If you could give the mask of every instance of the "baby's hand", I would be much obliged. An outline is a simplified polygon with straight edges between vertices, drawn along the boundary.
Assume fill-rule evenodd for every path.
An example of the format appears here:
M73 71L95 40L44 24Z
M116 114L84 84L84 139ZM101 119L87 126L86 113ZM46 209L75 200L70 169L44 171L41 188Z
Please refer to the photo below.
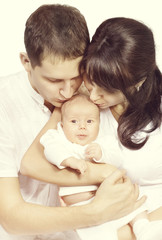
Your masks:
M101 159L102 156L102 153L100 145L96 143L93 143L89 144L85 151L85 157L90 160L94 160L94 158L97 162L98 161Z
M84 174L85 170L86 172L87 166L86 161L82 159L78 159L73 157L70 157L66 159L61 163L62 166L69 167L78 171L79 173Z

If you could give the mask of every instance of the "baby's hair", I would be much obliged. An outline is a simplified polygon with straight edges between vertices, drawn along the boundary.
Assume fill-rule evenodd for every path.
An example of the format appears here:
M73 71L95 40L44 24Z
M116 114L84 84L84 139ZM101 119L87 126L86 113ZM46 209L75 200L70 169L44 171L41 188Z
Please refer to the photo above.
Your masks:
M61 108L61 119L62 121L63 112L65 111L65 107L66 109L69 105L78 101L87 101L91 103L92 104L93 104L99 109L97 105L96 105L91 101L89 96L84 94L79 94L81 93L77 94L73 96L72 97L72 98L64 103Z

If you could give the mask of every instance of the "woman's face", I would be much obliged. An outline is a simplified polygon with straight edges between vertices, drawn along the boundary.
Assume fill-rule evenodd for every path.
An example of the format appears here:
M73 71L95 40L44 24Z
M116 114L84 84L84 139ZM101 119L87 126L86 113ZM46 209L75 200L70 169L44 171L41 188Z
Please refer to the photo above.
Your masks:
M104 109L106 108L115 106L119 104L122 105L124 105L125 99L125 97L121 91L117 90L113 93L110 93L98 86L94 83L93 85L87 81L86 75L84 75L84 81L85 85L88 90L90 95L90 99L97 105L98 105L100 109Z

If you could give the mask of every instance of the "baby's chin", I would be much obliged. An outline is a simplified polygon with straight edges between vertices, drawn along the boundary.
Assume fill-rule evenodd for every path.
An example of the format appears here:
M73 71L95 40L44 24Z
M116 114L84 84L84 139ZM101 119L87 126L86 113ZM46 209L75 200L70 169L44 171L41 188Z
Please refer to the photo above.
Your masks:
M90 143L90 141L91 140L87 139L87 136L81 135L77 136L77 138L76 143L80 145L84 146Z

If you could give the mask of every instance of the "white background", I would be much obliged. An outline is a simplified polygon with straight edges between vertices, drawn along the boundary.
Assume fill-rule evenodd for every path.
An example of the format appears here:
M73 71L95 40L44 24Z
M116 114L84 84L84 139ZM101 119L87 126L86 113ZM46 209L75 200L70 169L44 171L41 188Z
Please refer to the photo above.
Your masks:
M133 18L143 22L151 28L154 34L156 46L157 57L156 57L158 66L162 71L162 12L161 14L162 6L162 0L5 0L3 1L1 0L0 9L0 76L8 75L9 74L14 73L23 69L19 59L19 54L21 51L25 51L23 40L23 36L25 27L26 20L31 13L42 4L54 3L58 3L71 5L77 7L82 13L86 17L91 37L95 30L100 23L104 20L111 17L118 17L120 16Z

